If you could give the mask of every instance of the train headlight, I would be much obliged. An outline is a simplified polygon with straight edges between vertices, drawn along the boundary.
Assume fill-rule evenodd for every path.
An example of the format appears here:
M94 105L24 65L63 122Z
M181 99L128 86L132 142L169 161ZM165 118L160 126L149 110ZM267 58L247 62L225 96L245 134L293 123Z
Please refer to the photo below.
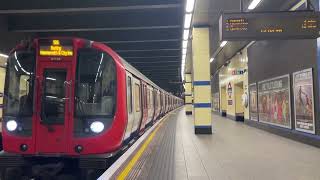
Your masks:
M101 122L99 121L95 121L91 123L90 128L92 132L97 133L101 133L104 129L104 124Z
M7 130L10 131L11 131L11 132L16 130L18 126L16 121L14 120L9 120L6 124Z

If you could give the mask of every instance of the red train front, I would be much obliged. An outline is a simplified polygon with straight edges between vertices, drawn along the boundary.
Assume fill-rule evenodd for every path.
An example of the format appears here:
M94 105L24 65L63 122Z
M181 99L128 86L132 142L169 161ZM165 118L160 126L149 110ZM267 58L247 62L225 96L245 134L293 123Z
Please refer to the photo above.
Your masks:
M32 172L31 177L40 177L39 172L45 172L45 174L52 174L52 169L63 169L63 167L76 167L86 174L95 170L107 168L110 158L124 149L135 140L160 117L181 105L182 101L166 92L155 84L129 64L104 44L77 38L50 38L46 39L37 39L30 43L25 43L18 46L9 55L6 75L4 95L4 105L2 133L4 151L0 152L0 168L1 174L11 179L10 174L6 169L15 168L28 173Z
M38 39L28 45L18 47L9 55L5 88L3 132L3 144L5 152L33 155L58 155L101 154L114 152L121 146L127 121L125 83L117 83L125 81L125 70L118 55L103 44L81 39Z

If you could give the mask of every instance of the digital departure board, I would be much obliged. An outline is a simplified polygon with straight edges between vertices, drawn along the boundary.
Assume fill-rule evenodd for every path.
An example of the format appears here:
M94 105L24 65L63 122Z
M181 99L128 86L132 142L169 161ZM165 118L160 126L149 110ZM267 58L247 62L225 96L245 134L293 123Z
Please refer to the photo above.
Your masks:
M73 56L73 41L71 40L66 39L62 40L54 39L39 39L39 55L42 56Z
M282 39L313 39L319 37L319 13L315 12L307 11L291 11L289 12L276 12L264 13L253 12L245 13L223 13L220 18L219 26L220 34L220 40L223 41L250 40L259 40Z

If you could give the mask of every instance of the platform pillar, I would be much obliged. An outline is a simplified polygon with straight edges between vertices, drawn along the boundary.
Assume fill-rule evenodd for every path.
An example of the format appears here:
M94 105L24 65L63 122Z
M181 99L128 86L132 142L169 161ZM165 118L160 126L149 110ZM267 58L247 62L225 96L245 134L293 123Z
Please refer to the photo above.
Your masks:
M195 27L193 28L192 51L192 69L193 91L193 108L194 116L195 134L212 134L212 121L211 106L212 108L211 101L211 90L210 67L210 61L209 63L210 56L209 39L210 41L209 32L209 27L200 27L202 28Z
M193 101L192 92L192 81L191 74L185 74L185 109L186 115L192 115L192 106L193 102L191 101Z

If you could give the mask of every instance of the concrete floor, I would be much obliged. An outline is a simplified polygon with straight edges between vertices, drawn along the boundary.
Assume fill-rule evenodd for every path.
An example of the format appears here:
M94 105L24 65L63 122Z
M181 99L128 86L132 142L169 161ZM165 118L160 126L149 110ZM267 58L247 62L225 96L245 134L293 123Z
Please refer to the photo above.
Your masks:
M193 127L193 116L185 116L184 109L177 111L176 127L174 175L176 180L204 180L208 179L219 180L320 180L320 149L269 133L219 116L213 114L213 122L214 134L210 135L195 135Z

